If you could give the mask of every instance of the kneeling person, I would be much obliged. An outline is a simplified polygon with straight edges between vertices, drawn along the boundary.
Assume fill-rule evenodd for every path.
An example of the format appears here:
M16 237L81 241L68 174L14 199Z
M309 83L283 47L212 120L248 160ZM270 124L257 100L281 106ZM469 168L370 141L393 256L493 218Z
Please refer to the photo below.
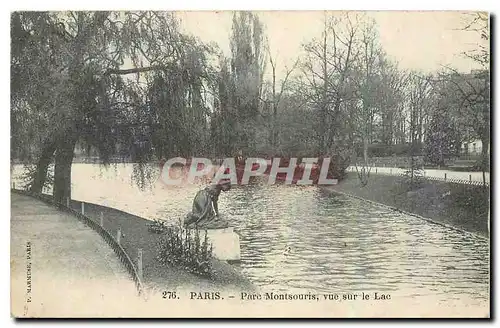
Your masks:
M223 182L210 186L197 192L193 202L192 212L188 214L184 222L185 227L194 226L198 227L208 225L213 225L220 229L222 224L224 228L227 227L227 223L216 222L220 220L218 208L218 200L221 190L225 192L230 190L231 186L230 182Z

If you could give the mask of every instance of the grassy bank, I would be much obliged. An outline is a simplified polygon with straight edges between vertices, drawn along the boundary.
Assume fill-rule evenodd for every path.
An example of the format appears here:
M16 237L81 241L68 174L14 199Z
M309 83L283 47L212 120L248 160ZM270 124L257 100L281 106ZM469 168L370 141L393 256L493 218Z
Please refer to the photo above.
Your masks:
M146 289L171 291L178 290L186 290L195 292L226 291L234 292L255 290L255 286L239 272L238 267L213 258L212 264L215 274L210 278L204 278L187 272L183 269L160 264L157 259L157 245L160 235L149 232L147 225L150 221L123 211L90 203L85 203L85 215L99 223L101 211L103 215L103 226L111 235L116 236L118 228L122 230L121 244L132 260L136 261L139 248L143 250L143 282ZM73 200L71 206L76 210L80 211L82 203Z
M484 190L482 186L477 186L436 181L424 180L417 189L411 190L403 183L403 179L397 176L371 175L367 186L361 187L356 173L352 172L336 186L328 187L334 191L339 191L399 209L408 212L470 232L484 236L488 236L489 193L489 189Z

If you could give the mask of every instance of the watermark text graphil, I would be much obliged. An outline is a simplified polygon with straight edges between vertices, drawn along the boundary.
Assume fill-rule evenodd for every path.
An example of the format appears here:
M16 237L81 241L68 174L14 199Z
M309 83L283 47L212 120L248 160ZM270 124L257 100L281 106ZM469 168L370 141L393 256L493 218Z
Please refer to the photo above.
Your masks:
M180 157L176 157L168 160L163 160L161 164L161 170L160 181L170 186L176 185L196 183L198 181L203 181L217 184L222 182L237 185L246 185L258 178L259 180L271 185L280 182L285 184L308 185L334 185L339 181L330 175L331 163L330 158L304 158L299 161L297 158L275 158L268 160L261 158L249 158L238 161L231 157L222 160L218 160L216 165L212 160L207 158L195 157L188 159Z

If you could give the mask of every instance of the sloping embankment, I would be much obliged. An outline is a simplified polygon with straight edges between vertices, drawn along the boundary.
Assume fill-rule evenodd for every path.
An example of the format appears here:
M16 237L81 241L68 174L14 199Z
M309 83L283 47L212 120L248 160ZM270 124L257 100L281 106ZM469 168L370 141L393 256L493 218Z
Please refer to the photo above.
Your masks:
M485 189L481 186L477 186L436 181L425 180L418 189L408 191L407 187L402 183L402 178L397 176L371 175L367 186L361 187L356 173L349 173L346 178L337 185L325 188L331 191L336 191L388 206L429 219L434 222L449 226L484 237L489 237L489 229L488 225L490 204L489 199L489 188Z
M156 258L157 252L157 243L160 235L149 232L146 225L152 221L112 208L90 203L85 203L85 215L100 224L100 213L103 212L103 226L111 235L116 236L117 230L121 229L122 235L120 242L123 248L133 261L137 258L138 250L143 249L143 283L146 289L171 291L176 290L186 290L195 292L228 291L251 291L257 288L234 266L222 261L216 260L212 263L215 273L210 279L197 276L179 268L165 266L159 263ZM82 202L73 200L71 204L73 209L80 210Z

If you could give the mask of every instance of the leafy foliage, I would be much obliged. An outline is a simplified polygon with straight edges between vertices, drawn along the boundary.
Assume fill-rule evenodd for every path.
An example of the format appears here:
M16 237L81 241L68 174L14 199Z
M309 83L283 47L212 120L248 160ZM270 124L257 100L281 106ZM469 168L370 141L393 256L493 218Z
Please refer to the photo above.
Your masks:
M148 231L152 233L163 233L167 230L168 226L166 224L163 220L156 219L152 221L154 222L148 224Z
M178 226L166 226L162 221L157 221L147 227L152 232L161 234L158 243L158 248L157 259L161 264L179 267L191 273L206 277L210 277L212 273L212 261L213 257L212 250L212 246L209 242L206 231L204 238L200 238L200 230L196 229L184 229L180 220Z
M415 163L411 166L403 173L401 182L404 187L408 191L419 189L422 185L424 181L424 171L422 165L417 163Z
M24 167L23 173L20 178L25 189L27 190L31 190L32 188L33 183L34 179L34 175L36 174L37 169L36 165L32 164L25 164ZM48 188L52 186L53 185L54 177L54 168L52 165L48 167L47 176L47 177L44 184L41 188Z
M11 16L11 158L37 164L34 185L40 186L45 183L47 167L53 160L60 163L55 168L55 190L70 189L71 150L78 146L98 154L103 164L118 161L133 161L139 165L172 156L231 156L240 151L246 156L328 156L336 159L333 164L340 177L353 154L363 157L364 166L368 167L370 157L405 153L414 157L424 144L430 161L441 162L443 156L435 154L453 154L459 143L478 137L489 148L489 92L488 49L482 46L468 56L485 68L469 76L455 72L433 75L401 70L385 53L374 21L361 13L325 13L322 33L304 44L304 53L281 81L276 81L276 62L271 56L264 26L256 12L234 12L230 44L231 55L226 58L218 48L183 32L176 12L140 11L98 12L70 11L65 12L14 12ZM465 29L479 33L481 40L489 40L488 18L479 13ZM138 181L142 185L148 174L148 169L137 168ZM265 81L266 62L271 64L273 82ZM382 149L375 145L402 147L401 151ZM488 154L482 154L481 168L486 169Z

